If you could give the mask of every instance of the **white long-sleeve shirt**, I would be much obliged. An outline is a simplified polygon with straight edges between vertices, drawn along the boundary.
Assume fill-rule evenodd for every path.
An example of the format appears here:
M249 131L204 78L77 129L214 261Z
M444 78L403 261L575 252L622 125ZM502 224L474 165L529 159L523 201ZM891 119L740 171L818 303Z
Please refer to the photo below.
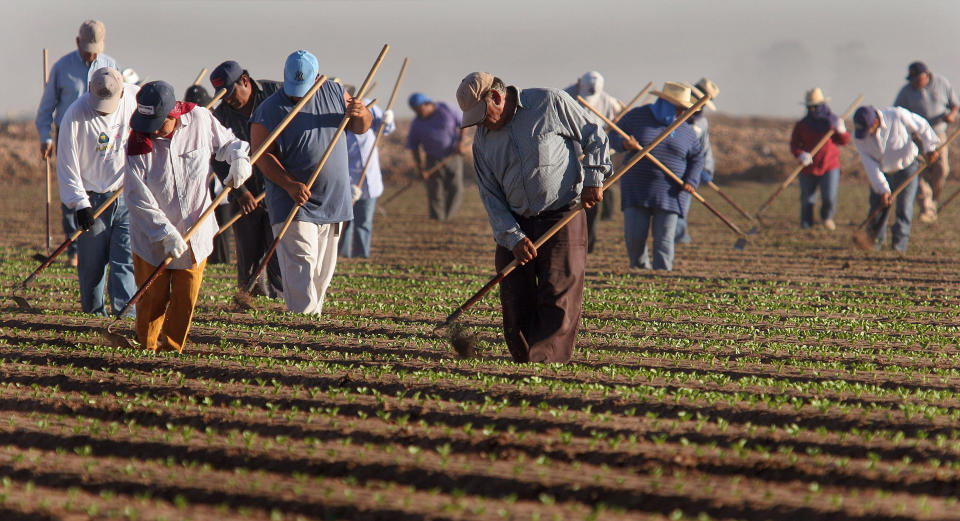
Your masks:
M940 140L926 119L901 107L890 107L877 110L879 116L880 126L874 135L867 135L861 139L854 139L855 145L860 155L863 166L873 191L880 194L892 192L884 174L897 172L912 164L919 152L912 139L912 135L917 134L924 147L924 153L934 150L939 144Z
M207 109L196 107L180 116L180 125L169 138L152 138L152 151L145 151L132 137L124 178L125 193L130 217L130 233L133 252L152 265L159 265L167 257L160 240L175 230L184 236L211 202L206 180L210 167L211 154L219 161L231 162L240 157L249 157L249 144L236 138L232 131L222 126ZM190 239L188 251L170 263L169 269L186 269L192 267L194 258L198 264L212 252L212 240L219 227L211 214Z
M106 193L119 189L122 185L130 118L137 108L136 95L140 87L133 85L124 85L121 99L117 109L112 114L102 115L93 109L90 102L90 92L85 93L67 108L61 123L57 147L57 170L60 199L68 208L77 209L90 208L87 192Z

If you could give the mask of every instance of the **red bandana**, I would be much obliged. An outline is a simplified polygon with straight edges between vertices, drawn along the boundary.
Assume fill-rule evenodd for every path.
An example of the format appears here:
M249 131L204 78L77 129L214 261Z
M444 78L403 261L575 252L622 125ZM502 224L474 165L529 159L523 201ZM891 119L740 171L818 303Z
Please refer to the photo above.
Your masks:
M135 131L131 131L127 151L128 156L139 155L150 153L153 149L152 141L149 134L147 134ZM181 116L190 112L197 106L195 103L178 101L168 115L168 117L180 118ZM169 137L169 135L162 137Z

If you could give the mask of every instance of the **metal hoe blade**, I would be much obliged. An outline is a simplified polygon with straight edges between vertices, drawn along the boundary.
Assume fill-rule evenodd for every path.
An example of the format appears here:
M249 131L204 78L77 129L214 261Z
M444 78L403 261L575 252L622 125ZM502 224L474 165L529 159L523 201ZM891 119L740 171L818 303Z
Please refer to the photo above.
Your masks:
M743 250L747 244L747 241L745 237L742 237L738 238L733 247L738 250Z

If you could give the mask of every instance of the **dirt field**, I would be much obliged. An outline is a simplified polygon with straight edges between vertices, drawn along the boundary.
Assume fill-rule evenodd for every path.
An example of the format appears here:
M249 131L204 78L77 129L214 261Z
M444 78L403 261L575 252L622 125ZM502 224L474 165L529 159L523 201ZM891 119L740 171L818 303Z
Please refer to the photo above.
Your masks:
M837 232L799 230L798 187L792 185L767 212L766 225L741 252L731 248L736 237L701 206L690 212L694 245L678 247L674 273L628 270L622 236L622 214L599 224L599 245L589 259L582 331L573 363L564 366L514 365L501 341L499 305L495 291L463 317L481 337L482 359L459 361L433 328L493 275L493 239L475 188L469 187L463 211L447 225L427 221L422 187L413 188L377 217L372 260L341 260L321 319L286 314L281 303L260 298L258 311L241 312L232 305L235 277L230 266L209 267L186 353L179 356L106 346L99 332L108 322L80 314L75 272L57 262L22 295L41 311L25 312L4 298L0 308L0 519L52 519L633 519L862 520L960 519L960 354L957 349L960 246L960 203L946 210L937 226L916 224L908 255L854 250L849 236L865 215L867 188L851 171L841 184ZM7 177L1 217L8 228L0 242L0 285L5 296L38 264L30 258L43 242L43 185ZM775 185L753 181L753 172L780 173L777 148L762 169L720 167L719 184L747 209L757 209ZM736 161L720 149L748 120L718 125L718 166ZM704 196L747 230L750 226L713 192ZM405 158L392 155L386 163L399 166Z

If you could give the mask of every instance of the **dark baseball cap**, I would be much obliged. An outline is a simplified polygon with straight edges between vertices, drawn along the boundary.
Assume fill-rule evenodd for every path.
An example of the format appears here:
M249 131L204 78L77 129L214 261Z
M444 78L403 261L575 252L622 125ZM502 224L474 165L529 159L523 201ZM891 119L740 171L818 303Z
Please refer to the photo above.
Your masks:
M210 81L214 89L214 93L223 88L227 89L224 99L228 97L232 94L235 84L241 77L244 71L243 69L236 61L228 60L217 66L210 75Z
M176 105L176 99L173 88L169 83L162 81L152 81L142 86L136 97L138 106L136 111L131 118L131 126L135 131L147 134L151 134L162 127L166 118Z
M869 128L872 126L877 119L877 112L874 106L860 106L854 114L853 118L855 127L855 138L860 139L865 137Z
M908 75L906 79L910 80L917 76L921 74L928 73L929 70L925 63L919 61L915 61L908 66Z
M201 106L205 106L209 104L212 98L206 89L201 85L190 85L185 92L183 100L186 102L194 103Z

